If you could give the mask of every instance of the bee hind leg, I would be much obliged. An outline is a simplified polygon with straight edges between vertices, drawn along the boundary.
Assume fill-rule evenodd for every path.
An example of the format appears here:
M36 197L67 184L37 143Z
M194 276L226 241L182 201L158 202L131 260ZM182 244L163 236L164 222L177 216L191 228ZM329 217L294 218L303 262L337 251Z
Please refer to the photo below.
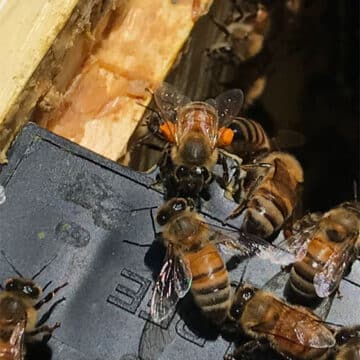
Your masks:
M232 354L228 354L224 356L224 360L242 360L247 359L249 355L258 350L262 350L266 349L269 345L265 342L260 340L251 340L236 348L234 352Z

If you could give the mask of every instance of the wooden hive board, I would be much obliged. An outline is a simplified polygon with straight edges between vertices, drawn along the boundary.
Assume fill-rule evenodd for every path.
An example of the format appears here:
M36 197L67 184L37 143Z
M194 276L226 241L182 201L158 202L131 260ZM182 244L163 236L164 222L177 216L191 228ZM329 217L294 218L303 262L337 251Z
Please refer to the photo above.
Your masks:
M125 152L127 142L145 110L138 102L146 105L151 99L145 88L153 89L161 83L170 69L183 45L186 41L197 18L208 10L212 0L122 0L114 1L98 0L84 1L68 0L65 5L61 2L49 12L52 16L47 19L46 30L52 29L47 38L47 42L41 46L40 39L34 40L34 45L25 49L21 56L29 58L32 50L36 55L24 72L22 67L9 73L16 78L17 74L22 74L22 81L17 83L8 99L4 98L0 114L0 162L6 161L6 150L18 130L30 119L39 123L50 130L113 160L117 159ZM41 35L47 32L42 27L43 16L32 18L33 28L39 29ZM39 4L47 4L46 0L38 0Z

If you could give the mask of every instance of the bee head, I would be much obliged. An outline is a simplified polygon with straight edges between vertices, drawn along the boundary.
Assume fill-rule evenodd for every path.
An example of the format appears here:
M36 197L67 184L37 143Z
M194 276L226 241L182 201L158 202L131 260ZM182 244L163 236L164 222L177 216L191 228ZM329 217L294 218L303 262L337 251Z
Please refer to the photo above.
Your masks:
M252 286L246 285L241 285L237 290L234 295L232 304L230 308L229 315L230 318L235 321L239 321L243 312L244 309L247 303L254 295L256 291Z
M184 198L174 198L165 203L159 210L157 214L156 220L160 226L163 226L169 222L173 217L182 213L189 207L189 205L188 201Z
M29 280L21 278L11 278L6 281L5 286L5 290L11 292L15 293L22 296L28 297L32 299L38 299L40 296L42 292L41 288L37 285L31 280Z
M336 342L338 345L342 345L351 341L354 339L360 339L360 326L353 326L355 327L345 328L344 328L337 332L336 337L335 335L336 341Z

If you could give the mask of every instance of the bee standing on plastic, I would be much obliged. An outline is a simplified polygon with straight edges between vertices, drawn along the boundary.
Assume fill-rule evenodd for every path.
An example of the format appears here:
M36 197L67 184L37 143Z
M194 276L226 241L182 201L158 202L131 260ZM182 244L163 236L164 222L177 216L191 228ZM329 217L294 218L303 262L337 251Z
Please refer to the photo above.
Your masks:
M60 289L67 285L66 283L56 288L41 299L42 289L33 280L48 266L50 262L46 265L30 279L25 279L6 258L4 252L2 254L19 277L11 278L6 281L0 294L0 360L24 360L26 351L25 342L39 334L50 334L61 325L57 323L52 327L45 325L38 326L37 315L40 308L46 303L51 300Z
M237 115L241 108L243 101L243 94L241 90L237 89L226 91L215 99L210 99L204 102L198 101L191 101L170 85L165 83L154 92L155 100L161 112L163 118L158 128L159 133L168 141L168 146L160 163L160 177L169 193L169 197L178 196L197 198L210 182L213 177L212 171L216 163L221 160L222 147L231 144L233 137L233 131L225 127L219 127L219 122L224 123L231 115Z
M171 315L179 299L185 296L190 289L196 303L207 317L216 324L220 324L225 320L230 304L231 293L228 273L216 245L221 245L234 255L248 256L255 255L283 264L295 261L295 255L274 246L256 236L248 237L233 231L230 233L207 224L200 215L193 211L193 204L182 198L175 198L165 203L159 210L157 216L157 221L163 228L162 237L167 250L165 260L157 281L155 287L151 303L151 314L154 321L159 322Z
M246 169L247 173L242 183L237 182L237 175L234 176L233 189L227 194L240 204L229 217L233 218L237 216L242 212L246 213L241 228L244 231L264 237L269 237L279 230L282 226L292 215L298 202L300 186L303 182L303 171L301 165L294 156L284 152L275 151L259 156L251 163L242 165L242 169Z
M297 251L299 255L303 253L302 260L292 265L290 276L290 282L291 288L298 298L305 302L329 296L337 290L340 282L353 263L360 255L360 202L354 201L340 204L324 214L309 214L294 224L292 230L293 234L287 239L288 245Z
M239 331L244 333L252 338L253 340L244 344L236 349L233 354L225 356L225 360L242 359L245 353L249 354L259 349L270 347L283 356L288 359L310 360L311 359L324 360L329 359L334 350L336 343L335 336L332 330L318 317L305 307L290 305L283 300L270 293L246 284L241 284L234 295L229 312L229 317L230 321L234 322Z

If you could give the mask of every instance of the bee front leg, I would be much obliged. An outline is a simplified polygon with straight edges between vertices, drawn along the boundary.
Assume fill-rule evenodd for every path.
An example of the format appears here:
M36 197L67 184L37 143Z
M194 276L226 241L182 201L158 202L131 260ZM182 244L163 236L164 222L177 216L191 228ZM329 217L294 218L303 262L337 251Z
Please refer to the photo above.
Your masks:
M51 326L45 325L38 327L33 330L29 332L27 332L28 335L33 336L37 335L41 333L48 334L50 334L55 330L60 327L60 323L58 322Z
M219 155L218 163L222 164L223 170L223 175L219 182L221 187L225 189L225 196L229 199L234 200L234 198L239 191L241 184L242 179L244 178L246 173L243 172L241 166L242 160L241 158L222 149L221 148ZM229 168L227 163L226 158L230 159L236 164L231 168L236 170L229 176Z
M344 297L343 296L341 293L340 289L338 287L335 293L336 293L336 298L340 300Z
M252 340L236 348L235 350L232 354L228 354L224 356L224 360L242 360L246 359L249 355L258 350L263 350L267 348L268 344L260 340Z

